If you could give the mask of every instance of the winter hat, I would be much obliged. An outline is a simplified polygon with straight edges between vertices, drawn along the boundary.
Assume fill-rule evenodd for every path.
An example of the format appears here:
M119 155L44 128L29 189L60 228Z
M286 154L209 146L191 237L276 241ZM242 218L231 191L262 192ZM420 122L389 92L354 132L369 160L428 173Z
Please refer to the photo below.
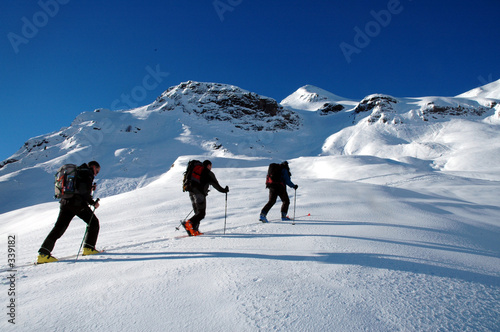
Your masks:
M93 160L95 161L90 161L88 164L89 167L95 166L99 168L100 168L100 165L97 161Z

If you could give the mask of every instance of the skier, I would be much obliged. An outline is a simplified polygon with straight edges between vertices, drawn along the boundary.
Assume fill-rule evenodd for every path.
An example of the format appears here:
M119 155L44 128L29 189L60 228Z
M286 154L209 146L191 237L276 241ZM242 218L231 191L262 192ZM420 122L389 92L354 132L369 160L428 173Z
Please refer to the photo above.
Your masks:
M62 198L60 202L60 209L58 218L53 228L44 241L39 250L39 255L37 261L38 264L58 261L51 254L56 242L65 232L74 216L81 218L88 226L88 231L85 236L84 243L83 255L90 255L100 253L95 248L99 231L99 221L89 206L99 207L99 202L93 200L91 193L95 186L93 183L94 178L100 171L100 164L96 161L92 161L78 167L77 175L78 177L78 191L72 198Z
M260 215L259 220L265 223L269 222L266 216L276 202L278 195L282 201L281 212L281 221L287 221L291 219L287 215L288 209L290 204L290 200L286 189L286 185L296 190L299 187L291 181L291 175L288 163L289 162L285 161L280 164L271 164L269 168L266 180L266 186L269 190L269 200L262 210Z
M229 187L222 188L216 179L215 174L211 171L212 167L212 162L206 159L203 163L203 169L200 178L200 183L193 183L193 187L189 191L189 196L195 213L193 217L182 224L189 236L196 236L204 234L199 231L200 221L205 217L206 211L206 197L208 194L210 185L214 187L218 191L222 193L229 193Z

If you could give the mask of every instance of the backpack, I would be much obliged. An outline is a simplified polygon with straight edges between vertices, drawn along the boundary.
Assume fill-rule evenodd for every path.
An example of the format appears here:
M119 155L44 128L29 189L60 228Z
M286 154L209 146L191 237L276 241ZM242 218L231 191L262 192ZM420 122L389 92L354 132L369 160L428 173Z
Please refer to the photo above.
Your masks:
M274 184L281 184L283 183L282 176L282 170L283 166L280 164L275 163L271 163L268 168L268 172L266 178L266 187L269 187L269 185Z
M65 164L59 168L55 176L55 199L70 198L78 193L77 179L78 175L77 166L73 164Z
M203 163L198 160L189 160L186 171L184 172L183 185L183 192L190 191L196 186L201 184L201 175L204 168Z

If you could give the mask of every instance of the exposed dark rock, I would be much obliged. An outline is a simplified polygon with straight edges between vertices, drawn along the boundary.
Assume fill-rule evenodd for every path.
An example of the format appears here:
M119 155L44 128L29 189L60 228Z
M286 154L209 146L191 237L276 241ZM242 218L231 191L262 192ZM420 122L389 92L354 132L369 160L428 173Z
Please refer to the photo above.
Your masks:
M320 115L326 115L339 112L343 110L344 108L344 106L339 104L327 103L326 103L318 110L320 111Z
M371 95L364 98L354 109L355 113L359 113L363 112L372 111L375 107L379 106L380 108L387 109L392 109L392 104L397 104L398 100L390 96L384 95Z
M444 117L449 116L480 116L487 112L489 109L482 107L468 107L460 105L455 107L449 106L442 106L436 105L431 101L427 106L422 109L422 113L424 120L428 120L429 116L435 119Z
M7 165L8 164L14 163L18 161L17 159L8 159L0 163L0 169Z
M184 112L198 115L208 121L226 121L231 122L238 128L245 130L267 131L284 130L294 130L298 128L300 123L300 117L294 112L279 105L277 101L230 85L214 83L205 83L189 81L169 88L150 106L149 110L159 109L163 111L171 111L180 107Z

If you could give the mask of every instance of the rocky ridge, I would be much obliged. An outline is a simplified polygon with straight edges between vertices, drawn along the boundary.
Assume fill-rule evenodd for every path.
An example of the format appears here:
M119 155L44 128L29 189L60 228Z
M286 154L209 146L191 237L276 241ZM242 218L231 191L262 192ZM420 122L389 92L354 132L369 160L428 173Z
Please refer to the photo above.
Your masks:
M196 115L208 121L229 121L237 128L245 130L265 131L288 130L297 130L300 125L300 117L294 112L278 104L276 100L253 93L231 85L188 81L172 87L159 96L154 103L149 106L148 110L170 111L180 108L184 112Z

